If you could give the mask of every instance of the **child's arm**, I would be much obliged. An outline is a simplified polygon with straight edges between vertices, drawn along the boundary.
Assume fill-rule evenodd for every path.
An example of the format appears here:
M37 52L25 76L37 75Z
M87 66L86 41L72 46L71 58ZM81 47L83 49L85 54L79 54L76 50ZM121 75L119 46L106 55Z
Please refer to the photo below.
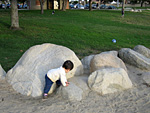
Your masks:
M68 83L65 75L61 75L60 79L63 86L68 86L69 85L69 81Z

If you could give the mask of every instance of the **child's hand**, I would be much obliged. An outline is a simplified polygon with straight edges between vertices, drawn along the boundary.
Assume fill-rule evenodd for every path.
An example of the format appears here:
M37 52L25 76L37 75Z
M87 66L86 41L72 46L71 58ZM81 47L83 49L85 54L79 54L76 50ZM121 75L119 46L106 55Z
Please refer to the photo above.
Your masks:
M70 84L70 82L66 82L66 84Z
M68 86L70 83L71 82L66 82L66 86Z

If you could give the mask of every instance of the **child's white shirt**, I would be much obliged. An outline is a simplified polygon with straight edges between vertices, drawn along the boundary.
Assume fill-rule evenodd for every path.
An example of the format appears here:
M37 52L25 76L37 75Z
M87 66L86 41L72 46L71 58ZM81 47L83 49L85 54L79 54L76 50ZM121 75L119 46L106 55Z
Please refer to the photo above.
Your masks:
M47 75L50 79L51 80L54 82L55 82L60 79L61 82L63 86L66 86L67 79L66 78L66 74L64 68L62 66L56 69L52 69L47 72Z

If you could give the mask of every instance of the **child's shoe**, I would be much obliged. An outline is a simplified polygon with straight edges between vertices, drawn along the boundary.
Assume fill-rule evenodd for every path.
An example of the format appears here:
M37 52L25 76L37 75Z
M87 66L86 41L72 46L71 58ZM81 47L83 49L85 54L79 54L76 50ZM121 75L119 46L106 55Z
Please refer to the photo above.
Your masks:
M47 99L48 98L48 94L44 93L43 98L43 99Z

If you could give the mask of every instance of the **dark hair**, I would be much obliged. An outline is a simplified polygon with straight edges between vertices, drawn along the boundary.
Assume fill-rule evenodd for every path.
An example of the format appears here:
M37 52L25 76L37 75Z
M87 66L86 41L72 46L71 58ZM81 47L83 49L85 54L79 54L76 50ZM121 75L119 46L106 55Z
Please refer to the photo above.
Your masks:
M68 60L66 61L65 61L62 67L66 69L68 69L72 70L74 66L75 65L71 62L73 61Z

